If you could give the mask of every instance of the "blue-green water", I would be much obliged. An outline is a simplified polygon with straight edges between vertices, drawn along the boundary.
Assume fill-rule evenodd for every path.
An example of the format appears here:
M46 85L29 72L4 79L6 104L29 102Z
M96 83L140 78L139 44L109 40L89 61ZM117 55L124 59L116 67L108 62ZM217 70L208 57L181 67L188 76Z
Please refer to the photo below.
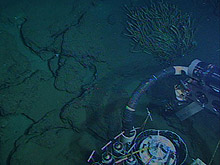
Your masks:
M131 52L131 39L125 35L128 18L123 6L138 7L149 5L150 1L133 0L113 1L105 0L26 0L16 1L11 0L5 1L1 0L0 5L0 116L0 164L23 165L47 164L56 165L69 164L80 165L85 164L92 150L98 149L121 131L121 119L122 113L133 91L142 80L159 71L164 67L153 55L142 52ZM153 121L148 123L146 128L163 129L171 130L179 134L185 141L189 150L188 163L194 159L199 158L208 164L220 138L220 122L217 116L204 111L183 122L174 117L168 117L161 115L159 108L162 100L173 93L171 84L165 82L162 88L155 89L152 97L148 95L144 96L137 108L136 119L136 126L141 125L146 116L145 108L149 104L154 104L152 111ZM198 46L190 54L175 60L173 64L188 66L192 60L197 58L203 61L220 65L220 17L219 0L167 0L166 2L174 4L184 13L188 13L195 21L196 32L195 37ZM220 150L219 147L214 158L213 164L220 165Z

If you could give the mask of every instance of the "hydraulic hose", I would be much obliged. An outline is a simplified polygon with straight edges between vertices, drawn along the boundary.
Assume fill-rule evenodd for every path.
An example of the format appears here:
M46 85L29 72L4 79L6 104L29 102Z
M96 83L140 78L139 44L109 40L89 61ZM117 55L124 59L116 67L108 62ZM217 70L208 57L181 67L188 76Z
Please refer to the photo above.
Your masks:
M174 75L181 75L183 71L184 72L187 74L188 74L188 67L178 66L175 66L165 69L157 74L152 76L151 78L147 80L142 82L136 89L133 93L129 100L129 101L123 113L122 126L123 132L124 130L124 135L128 137L131 136L131 131L133 130L134 126L134 115L136 107L141 96L149 90L156 82L156 81L160 81L160 80L168 77Z

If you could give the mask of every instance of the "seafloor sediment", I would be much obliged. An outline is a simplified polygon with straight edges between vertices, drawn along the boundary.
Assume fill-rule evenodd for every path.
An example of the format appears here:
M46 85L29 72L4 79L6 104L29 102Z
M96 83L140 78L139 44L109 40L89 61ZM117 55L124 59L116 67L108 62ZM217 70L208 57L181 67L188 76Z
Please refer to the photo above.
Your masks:
M113 1L99 0L64 0L60 1L56 0L38 1L33 0L11 1L0 2L0 116L0 164L14 165L19 164L85 164L91 150L99 148L121 131L121 114L132 92L142 80L154 73L159 71L163 68L153 57L142 53L131 53L129 39L124 34L126 27L126 15L123 9L124 4L129 6L142 5L146 3L138 0ZM141 102L136 115L137 125L142 123L146 115L144 111L148 103L154 104L155 109L151 109L154 122L148 123L146 128L169 129L179 134L185 141L189 150L189 161L193 158L199 158L208 163L213 153L220 136L220 122L216 116L207 112L202 112L183 122L172 116L165 116L161 114L159 101L165 99L164 95L172 95L172 86L166 89L162 88L154 93L154 97L146 96ZM177 65L188 65L193 59L197 58L211 63L220 64L219 37L219 18L214 14L212 5L203 0L187 1L167 1L176 4L184 11L188 12L198 20L196 39L198 43L198 47L191 55L176 61ZM220 164L220 154L219 149L214 160L215 164Z

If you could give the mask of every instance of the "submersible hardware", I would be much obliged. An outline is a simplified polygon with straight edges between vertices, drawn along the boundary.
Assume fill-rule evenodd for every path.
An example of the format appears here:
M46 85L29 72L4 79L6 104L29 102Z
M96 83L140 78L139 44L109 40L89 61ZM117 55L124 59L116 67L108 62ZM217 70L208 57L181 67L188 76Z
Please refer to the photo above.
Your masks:
M102 148L102 152L100 157L93 151L88 160L93 165L115 165L119 164L130 165L138 165L147 164L151 165L164 164L180 165L184 163L186 159L188 154L186 145L182 139L175 133L171 131L165 130L156 130L152 129L143 131L138 131L138 129L133 129L134 133L134 138L129 138L129 141L125 136L121 136L125 133L123 132L119 136L109 143ZM138 134L136 136L136 132L139 132ZM99 160L98 162L95 160Z
M188 98L193 103L197 103L201 109L205 107L215 112L219 112L220 108L220 103L219 99L220 93L220 69L214 65L205 63L198 60L194 60L189 67L181 66L175 66L167 68L143 82L141 84L133 93L123 113L122 126L122 132L101 148L101 152L93 151L88 160L88 163L95 165L95 164L112 165L116 164L135 165L150 164L148 165L165 164L180 165L184 163L187 157L188 153L186 145L179 135L169 130L145 130L134 128L134 116L136 107L141 96L149 90L157 81L173 75L180 75L184 73L190 77L190 81L186 83L184 81L182 84L184 88L183 90L176 88L177 99L181 101ZM181 119L189 117L195 113L187 109L184 109L176 115ZM207 97L212 98L211 103L205 99ZM196 89L195 93L191 92Z

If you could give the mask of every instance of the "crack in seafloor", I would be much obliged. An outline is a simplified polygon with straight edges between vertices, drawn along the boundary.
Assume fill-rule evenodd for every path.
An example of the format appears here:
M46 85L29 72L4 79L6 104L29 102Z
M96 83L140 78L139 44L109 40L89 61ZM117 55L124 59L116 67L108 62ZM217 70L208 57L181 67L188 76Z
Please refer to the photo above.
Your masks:
M40 71L39 70L35 70L35 71L31 73L31 74L26 77L24 77L24 79L22 81L15 84L11 84L6 82L0 85L0 91L6 89L10 88L11 87L17 86L22 84L29 79L30 79L36 74Z
M23 135L19 136L14 142L12 150L10 152L7 157L6 164L10 165L14 154L15 154L19 147L27 143L32 139L35 137L40 136L46 132L51 130L54 129L71 129L75 132L79 132L80 131L76 128L75 128L71 120L69 119L64 119L66 118L62 116L66 108L70 106L77 99L81 99L89 93L93 88L95 84L95 82L97 78L97 71L96 66L92 63L90 63L90 69L93 68L93 81L88 84L84 84L81 86L81 90L78 96L72 98L63 105L60 111L59 116L60 120L64 123L69 123L67 124L71 127L55 127L48 129L44 130L44 131L39 133L36 135L30 134L30 130L34 127L33 126L37 124L45 118L51 111L44 114L40 119L36 121L24 113L20 113L27 118L27 119L32 121L32 124L25 130ZM78 25L81 21L86 12L83 12L78 19L76 24L72 24L59 33L54 34L50 37L54 37L54 43L58 37L61 36L62 40L60 45L60 49L59 53L60 55L58 58L58 66L55 71L55 74L53 71L50 66L50 62L55 56L52 57L47 60L49 70L52 74L54 78L54 82L58 76L58 72L63 65L61 65L60 61L62 57L67 57L74 58L79 64L84 66L81 62L81 60L78 60L76 57L67 55L63 53L63 44L65 39L65 35L67 31L71 29L71 27ZM42 48L38 46L35 44L35 46L37 46L39 50L38 51L34 49L31 45L34 44L34 43L31 44L31 40L26 41L28 40L24 36L23 28L25 24L27 21L26 17L22 23L21 23L19 31L20 33L20 37L24 46L28 48L29 50L35 54L43 61L44 61L43 57L39 56L42 51L50 52L56 54L58 53L54 50L50 50L47 46L46 48ZM23 83L28 79L29 79L38 72L40 70L36 70L27 77L24 78L23 81L15 85L19 85ZM0 89L5 89L10 87L9 85L5 84ZM60 90L58 91L62 91L57 86L56 88L55 83L54 84L55 89Z
M40 122L46 117L47 117L48 114L52 112L53 111L48 111L50 112L45 113L40 119L34 122L25 130L23 135L19 136L14 142L13 147L8 156L7 157L6 164L9 165L11 164L11 159L12 161L13 156L19 147L22 146L22 145L27 143L32 139L38 136L40 136L46 132L51 131L49 130L60 129L72 129L68 127L53 127L49 129L45 129L44 131L37 133L37 135L34 135L30 134L30 132L34 125L38 124ZM25 116L27 116L26 114Z

